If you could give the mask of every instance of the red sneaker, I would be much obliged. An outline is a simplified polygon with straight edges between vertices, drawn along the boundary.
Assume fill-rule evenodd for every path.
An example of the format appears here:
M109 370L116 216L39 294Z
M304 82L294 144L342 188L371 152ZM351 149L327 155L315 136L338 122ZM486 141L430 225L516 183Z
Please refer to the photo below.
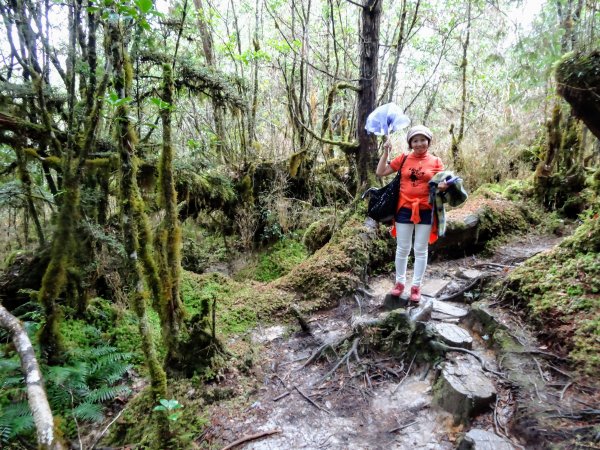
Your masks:
M390 291L390 295L397 297L400 297L404 291L404 284L396 282L395 287Z
M411 286L410 302L417 304L419 303L421 296L420 290L420 286Z

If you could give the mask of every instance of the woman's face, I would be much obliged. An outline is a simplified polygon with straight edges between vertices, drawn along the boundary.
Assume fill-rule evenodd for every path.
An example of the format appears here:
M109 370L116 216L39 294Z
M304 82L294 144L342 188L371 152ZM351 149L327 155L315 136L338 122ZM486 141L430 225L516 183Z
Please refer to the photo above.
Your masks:
M419 134L411 138L410 142L410 146L417 155L422 155L426 153L428 149L429 145L429 140L423 135Z

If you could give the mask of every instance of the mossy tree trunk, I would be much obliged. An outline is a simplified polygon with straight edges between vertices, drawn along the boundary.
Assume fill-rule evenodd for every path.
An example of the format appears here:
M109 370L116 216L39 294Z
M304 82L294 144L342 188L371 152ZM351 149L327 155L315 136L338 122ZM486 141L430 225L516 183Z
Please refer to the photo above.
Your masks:
M163 64L163 88L162 99L164 103L160 111L163 129L163 147L160 160L159 177L160 201L165 210L165 216L159 228L156 240L157 241L160 277L163 285L162 302L160 312L163 325L163 335L167 349L167 361L173 357L176 347L184 314L183 306L180 299L181 246L182 244L181 229L178 218L177 207L177 193L175 187L173 168L174 149L172 143L172 109L174 102L173 94L174 90L172 69L169 64Z
M140 228L139 211L143 209L143 204L137 183L137 166L135 152L137 139L130 120L127 98L130 90L132 70L124 42L121 23L113 21L107 25L107 45L106 52L113 66L114 87L119 101L116 114L116 135L120 161L120 193L121 217L124 245L127 255L127 264L134 290L131 296L132 307L138 318L138 325L142 340L142 348L147 366L149 370L152 393L156 401L167 397L167 388L166 375L159 361L149 326L146 306L147 294L143 281L143 268L138 255L145 243L140 243ZM170 437L169 429L166 417L161 417L159 421L160 435L164 440L164 444L168 444Z
M30 215L34 222L39 244L42 247L45 243L45 237L43 231L37 212L37 210L33 201L32 186L32 182L30 174L27 168L26 161L21 149L15 151L18 167L19 177L25 189L27 208Z
M88 239L74 239L85 228L81 226L81 197L82 181L85 176L85 160L94 145L107 82L106 75L97 81L96 40L98 12L87 11L87 29L83 23L84 10L80 1L66 1L65 9L68 13L67 59L63 68L49 42L48 27L44 26L50 5L26 0L0 3L0 10L13 56L22 69L24 83L22 92L9 102L6 111L28 118L12 130L15 138L5 143L25 152L18 155L21 178L28 191L32 182L27 173L27 156L40 160L49 189L59 209L53 218L54 229L50 238L51 256L37 296L45 312L46 319L39 336L43 354L50 364L60 363L63 356L60 332L60 309L56 301L63 293L80 310L85 309L86 294L81 295L81 267L88 267L92 257L86 250ZM48 64L52 65L64 85L60 90L67 92L66 101L56 99L52 92ZM32 202L28 199L28 208L34 220L40 243L45 240ZM88 63L89 70L77 71L78 62ZM84 120L77 120L74 113L80 105ZM49 169L56 169L56 183ZM79 254L77 262L72 257Z

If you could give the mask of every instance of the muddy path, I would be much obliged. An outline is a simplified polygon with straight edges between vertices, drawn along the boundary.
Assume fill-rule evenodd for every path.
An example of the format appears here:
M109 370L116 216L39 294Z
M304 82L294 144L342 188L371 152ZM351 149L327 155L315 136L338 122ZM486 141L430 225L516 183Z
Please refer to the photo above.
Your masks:
M247 384L246 401L214 404L211 411L211 422L201 441L216 447L264 434L258 438L239 443L235 448L256 449L453 449L459 447L484 449L545 448L544 440L553 438L540 432L541 425L531 419L536 411L555 411L559 415L582 409L581 398L592 394L574 383L553 357L544 353L544 346L510 309L509 305L496 304L495 297L478 299L481 281L504 276L529 257L553 247L560 242L560 237L535 235L516 237L498 248L491 257L472 256L457 260L432 262L428 268L423 303L433 308L423 326L443 334L446 344L468 350L446 352L444 357L428 358L415 352L395 356L373 350L366 335L357 342L356 352L351 352L353 341L313 363L310 358L323 344L339 341L357 321L373 320L386 313L382 307L386 293L392 286L392 274L373 278L365 289L330 310L317 313L308 318L311 333L301 331L298 325L258 327L251 337L261 350L253 372L255 383ZM500 355L489 346L489 316L525 350L514 357L511 353ZM538 433L539 447L528 445L528 434ZM513 424L524 407L526 412L521 429ZM444 301L467 286L473 286L467 293L453 296L453 301ZM407 317L418 312L418 308L408 308ZM564 427L578 425L567 417ZM469 303L480 300L475 312ZM229 385L240 381L230 379Z

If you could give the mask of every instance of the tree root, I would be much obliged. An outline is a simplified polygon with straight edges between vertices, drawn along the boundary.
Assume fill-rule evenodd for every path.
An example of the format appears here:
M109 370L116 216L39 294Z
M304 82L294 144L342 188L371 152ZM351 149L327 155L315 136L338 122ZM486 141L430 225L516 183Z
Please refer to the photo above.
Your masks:
M451 301L456 299L464 295L468 291L475 287L475 286L490 276L488 274L484 274L477 277L468 284L456 292L438 299L438 301Z
M321 384L331 375L339 368L339 366L346 362L349 374L352 375L349 364L351 355L354 355L357 362L361 362L357 352L358 344L361 339L357 337L354 340L352 345L350 349L334 366L325 376L323 376L317 384Z
M255 434L248 436L242 438L237 440L223 448L222 450L229 450L239 445L249 441L258 439L267 436L283 432L279 429L275 429L277 430L268 431Z
M444 352L452 351L465 353L470 355L477 359L481 366L482 370L491 373L504 379L506 379L505 375L501 373L488 368L487 369L486 362L481 357L474 352L470 350L458 347L449 346L438 341L430 341L430 346L435 350L440 350Z

